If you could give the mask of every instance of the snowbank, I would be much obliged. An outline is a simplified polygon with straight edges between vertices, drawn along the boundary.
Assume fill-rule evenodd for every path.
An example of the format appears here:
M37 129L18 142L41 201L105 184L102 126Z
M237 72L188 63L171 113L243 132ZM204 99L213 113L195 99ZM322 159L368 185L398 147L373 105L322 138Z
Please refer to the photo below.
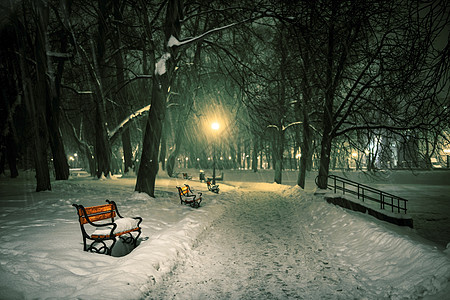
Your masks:
M158 178L156 199L148 198L146 194L133 193L135 178L119 178L115 180L93 180L87 177L78 176L65 182L61 181L51 183L54 191L35 193L33 180L30 175L27 180L0 178L0 203L2 208L0 215L0 299L35 299L58 298L63 299L95 299L101 294L113 299L139 299L145 296L161 282L170 278L173 269L191 259L195 248L202 243L205 237L214 232L210 225L218 219L226 217L223 213L229 209L238 210L250 190L271 192L295 202L296 211L286 210L297 219L306 236L315 237L304 241L310 243L312 257L318 253L318 249L328 249L321 252L329 262L344 269L354 282L380 297L413 298L434 294L447 289L450 276L450 257L405 228L401 230L365 215L347 211L329 204L310 193L305 193L296 187L263 183L242 183L236 188L220 183L221 194L207 192L206 184L194 181L188 182L194 190L203 192L204 198L201 209L194 209L180 204L175 187L186 182L180 179ZM120 256L130 251L125 245L118 243L113 252L114 256L93 254L82 251L82 239L72 202L88 206L102 204L106 198L116 201L122 215L129 217L140 215L143 219L143 231L139 246L126 256Z

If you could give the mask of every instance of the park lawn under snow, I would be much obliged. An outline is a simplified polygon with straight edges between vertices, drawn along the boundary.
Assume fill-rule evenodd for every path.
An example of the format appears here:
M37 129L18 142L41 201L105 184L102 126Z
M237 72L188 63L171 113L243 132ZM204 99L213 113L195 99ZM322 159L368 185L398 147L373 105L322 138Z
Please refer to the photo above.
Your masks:
M359 213L351 212L327 203L321 197L294 187L265 183L245 183L234 187L220 183L221 191L218 195L207 191L206 184L195 181L158 177L156 199L134 192L135 178L97 180L87 177L75 177L67 181L52 182L53 191L36 193L32 174L22 174L18 179L0 178L0 299L44 299L53 298L76 299L153 299L168 298L183 299L206 298L212 299L231 298L303 298L308 299L331 298L418 298L426 295L438 299L450 291L450 249L443 251L408 228L400 228ZM138 247L130 252L126 245L118 243L111 256L83 252L81 234L73 203L89 206L103 204L106 198L117 202L120 213L126 217L141 216L143 230ZM180 204L175 187L186 182L196 191L203 192L204 201L198 210Z

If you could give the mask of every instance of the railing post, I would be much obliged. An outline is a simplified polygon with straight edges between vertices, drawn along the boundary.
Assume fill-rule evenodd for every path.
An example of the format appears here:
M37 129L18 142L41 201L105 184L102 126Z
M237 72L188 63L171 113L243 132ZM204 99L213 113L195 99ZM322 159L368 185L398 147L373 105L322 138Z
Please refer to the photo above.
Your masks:
M391 211L393 212L394 211L393 206L393 198L391 195Z
M364 189L362 189L362 201L365 202Z
M357 187L357 194L358 200L360 197L360 193L359 192L360 186L358 182Z
M336 178L334 175L333 179L334 177L334 193L336 193Z
M380 190L380 201L381 209L384 209L383 196L382 192Z
M345 183L343 180L343 193L345 196Z

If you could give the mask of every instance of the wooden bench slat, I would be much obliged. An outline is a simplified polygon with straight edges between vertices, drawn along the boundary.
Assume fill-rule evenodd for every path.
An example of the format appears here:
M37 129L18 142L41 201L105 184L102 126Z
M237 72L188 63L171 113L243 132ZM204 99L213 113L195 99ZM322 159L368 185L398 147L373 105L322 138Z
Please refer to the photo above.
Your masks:
M180 195L185 196L189 195L189 188L187 186L183 186L185 187L182 187L179 189L180 193Z
M112 211L114 210L114 208L112 204L106 204L102 205L89 207L85 207L85 210L88 215L99 213L101 212ZM83 213L79 214L82 215L82 214Z
M98 214L92 215L88 215L89 220L92 222L99 221L107 219L115 218L116 216L116 215L115 211L109 211L109 212ZM81 224L85 224L88 223L87 219L85 216L81 216L83 217L80 217L80 222Z

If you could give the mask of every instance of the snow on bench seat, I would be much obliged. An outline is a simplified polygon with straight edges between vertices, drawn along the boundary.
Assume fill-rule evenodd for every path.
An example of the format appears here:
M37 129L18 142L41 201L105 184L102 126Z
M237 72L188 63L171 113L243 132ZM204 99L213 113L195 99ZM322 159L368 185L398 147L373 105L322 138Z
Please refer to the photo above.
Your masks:
M120 218L114 221L114 223L118 226L114 229L113 233L116 237L117 236L134 231L137 231L139 228L138 224L140 220L126 217L124 218ZM109 225L106 227L101 227L96 229L91 235L92 238L106 238L110 237L111 231L113 227L113 225Z

